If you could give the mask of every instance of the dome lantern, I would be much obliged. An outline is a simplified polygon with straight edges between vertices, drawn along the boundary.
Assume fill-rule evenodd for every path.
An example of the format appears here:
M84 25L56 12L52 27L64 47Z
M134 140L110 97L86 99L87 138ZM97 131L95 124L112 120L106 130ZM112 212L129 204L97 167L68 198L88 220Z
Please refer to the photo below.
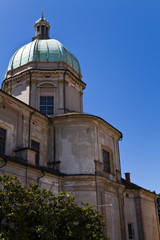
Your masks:
M42 10L42 15L40 19L36 21L35 26L34 24L35 32L35 37L32 38L32 40L39 39L49 39L49 31L50 27L49 23L43 16L43 12Z

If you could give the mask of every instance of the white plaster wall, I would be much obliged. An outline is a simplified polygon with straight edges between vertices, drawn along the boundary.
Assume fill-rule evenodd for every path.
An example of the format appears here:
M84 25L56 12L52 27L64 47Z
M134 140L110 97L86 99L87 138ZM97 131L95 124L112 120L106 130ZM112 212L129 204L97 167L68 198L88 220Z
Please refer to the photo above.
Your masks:
M154 199L149 198L149 197L144 196L141 198L141 202L142 212L143 220L144 234L145 240L159 240L159 235L157 226L157 222L156 213L157 209L155 208L155 204Z
M106 177L113 181L116 181L116 170L120 170L119 165L115 164L115 161L119 161L119 154L117 145L118 140L114 138L114 134L112 137L110 131L106 128L101 130L101 126L97 122L90 119L85 118L85 115L82 115L82 118L74 119L74 114L69 118L61 118L60 122L56 122L56 161L60 161L60 172L70 174L95 174L95 160L102 163L101 167L101 171L103 171L103 159L102 150L106 149L111 151L111 173L102 172L106 175Z
M68 111L72 111L81 112L81 104L80 91L75 87L77 86L69 85L67 86L66 87L66 108L70 110Z
M94 155L94 129L92 126L88 125L72 125L73 123L70 125L64 125L60 127L59 128L59 159L61 163L60 166L60 172L70 174L80 174L84 173L93 174L95 170Z
M139 239L138 236L137 219L135 206L134 195L135 194L129 193L128 192L127 198L125 193L124 200L125 218L126 232L127 239L129 238L128 235L128 223L132 223L134 228L134 232L135 236L134 235L134 240L138 240Z
M55 194L59 193L58 192L59 185L59 181L57 177L52 174L53 175L47 174L45 174L44 177L42 177L39 181L39 187L41 188L45 188L51 191Z
M118 197L110 192L105 192L105 201L104 205L105 205L103 208L103 212L105 212L105 220L106 218L105 225L105 229L107 233L107 237L111 240L120 240L121 238L121 230L120 221L119 208Z
M96 192L94 191L77 191L72 193L75 195L75 198L76 196L75 201L80 205L82 205L82 203L86 203L86 202L90 204L88 205L95 205L95 209L96 207Z
M26 103L27 104L29 104L29 85L26 85L28 84L24 81L19 82L21 83L14 84L12 88L11 95Z

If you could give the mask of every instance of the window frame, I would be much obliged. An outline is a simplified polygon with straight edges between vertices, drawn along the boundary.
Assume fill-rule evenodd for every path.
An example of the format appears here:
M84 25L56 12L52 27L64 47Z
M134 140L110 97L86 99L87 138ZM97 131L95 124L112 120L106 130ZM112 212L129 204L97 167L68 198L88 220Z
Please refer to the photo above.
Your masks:
M4 131L4 137L3 135L2 137L0 133L0 153L2 154L5 154L6 148L6 142L7 130L4 128L0 127L0 131L1 133L1 130Z
M102 152L103 166L103 171L108 172L106 173L111 173L111 154L109 150L105 148L102 148ZM108 156L107 155L107 159L108 157L107 162L105 162L104 155L106 152Z
M37 34L40 34L40 26L38 26L37 29Z
M128 223L128 238L130 239L134 239L134 234L135 236L134 231L134 227L133 223Z
M45 26L43 25L41 25L41 35L44 36L45 34Z
M107 174L113 174L111 175L115 176L115 167L113 152L112 148L111 148L107 145L102 144L101 147L101 159L103 166L103 167L102 171ZM104 166L103 154L103 150L109 152L110 166L110 171L108 172L109 171L105 171Z
M54 96L40 96L40 102L39 104L40 108L40 112L44 114L45 115L50 116L54 115ZM49 98L52 99L53 103L52 104L48 104L47 105L47 101L49 101ZM51 107L52 107L52 113L49 113L49 112L48 108ZM44 102L45 100L46 102L44 105L41 101L42 101L42 98ZM46 110L42 110L42 107L46 108L44 109Z
M33 139L31 139L31 149L35 151L36 152L35 157L35 165L37 166L41 165L39 164L40 162L40 142L37 141ZM38 149L35 147L34 146L34 145L38 145Z

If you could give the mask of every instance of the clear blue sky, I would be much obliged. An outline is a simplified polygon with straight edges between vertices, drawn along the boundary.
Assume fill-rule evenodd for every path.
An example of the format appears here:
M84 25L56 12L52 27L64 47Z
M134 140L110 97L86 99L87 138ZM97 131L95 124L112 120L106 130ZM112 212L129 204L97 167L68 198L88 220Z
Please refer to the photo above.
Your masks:
M123 139L120 143L120 151L122 174L124 178L124 172L130 172L132 182L152 191L160 192L160 177L159 173L160 163L160 68L160 0L154 0L59 0L26 0L7 0L0 3L0 83L3 80L10 58L16 49L29 42L34 35L34 24L37 19L40 18L42 9L44 10L44 16L49 22L51 26L50 37L57 39L77 57L80 63L83 77L83 81L88 84L84 93L84 112L100 116L123 133Z

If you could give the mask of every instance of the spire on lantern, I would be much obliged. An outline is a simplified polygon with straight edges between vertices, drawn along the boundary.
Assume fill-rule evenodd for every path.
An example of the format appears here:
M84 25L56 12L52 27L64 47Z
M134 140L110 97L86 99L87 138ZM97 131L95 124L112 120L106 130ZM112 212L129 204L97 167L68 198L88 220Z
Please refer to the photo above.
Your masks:
M42 9L42 17L41 17L43 20L43 13L44 11Z

